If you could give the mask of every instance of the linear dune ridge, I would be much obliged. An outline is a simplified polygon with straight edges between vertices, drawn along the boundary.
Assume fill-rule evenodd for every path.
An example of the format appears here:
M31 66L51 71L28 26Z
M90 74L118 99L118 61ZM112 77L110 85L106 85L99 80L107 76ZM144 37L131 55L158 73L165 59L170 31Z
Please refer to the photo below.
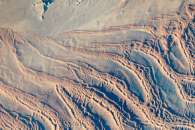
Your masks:
M0 0L0 130L195 130L195 0L190 0L89 0Z

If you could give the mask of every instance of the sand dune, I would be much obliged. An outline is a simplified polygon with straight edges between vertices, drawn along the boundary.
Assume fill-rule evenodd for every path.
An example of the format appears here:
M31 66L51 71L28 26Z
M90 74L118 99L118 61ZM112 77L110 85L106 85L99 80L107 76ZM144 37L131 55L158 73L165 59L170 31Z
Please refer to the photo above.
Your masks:
M98 0L4 0L0 0L0 130L167 130L195 130L195 1L191 0Z

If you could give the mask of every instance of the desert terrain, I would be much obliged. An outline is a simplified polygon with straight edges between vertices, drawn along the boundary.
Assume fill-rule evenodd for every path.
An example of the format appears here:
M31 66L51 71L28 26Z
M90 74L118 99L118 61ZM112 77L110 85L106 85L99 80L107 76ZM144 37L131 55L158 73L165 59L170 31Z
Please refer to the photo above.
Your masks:
M195 0L0 0L0 130L195 130Z

